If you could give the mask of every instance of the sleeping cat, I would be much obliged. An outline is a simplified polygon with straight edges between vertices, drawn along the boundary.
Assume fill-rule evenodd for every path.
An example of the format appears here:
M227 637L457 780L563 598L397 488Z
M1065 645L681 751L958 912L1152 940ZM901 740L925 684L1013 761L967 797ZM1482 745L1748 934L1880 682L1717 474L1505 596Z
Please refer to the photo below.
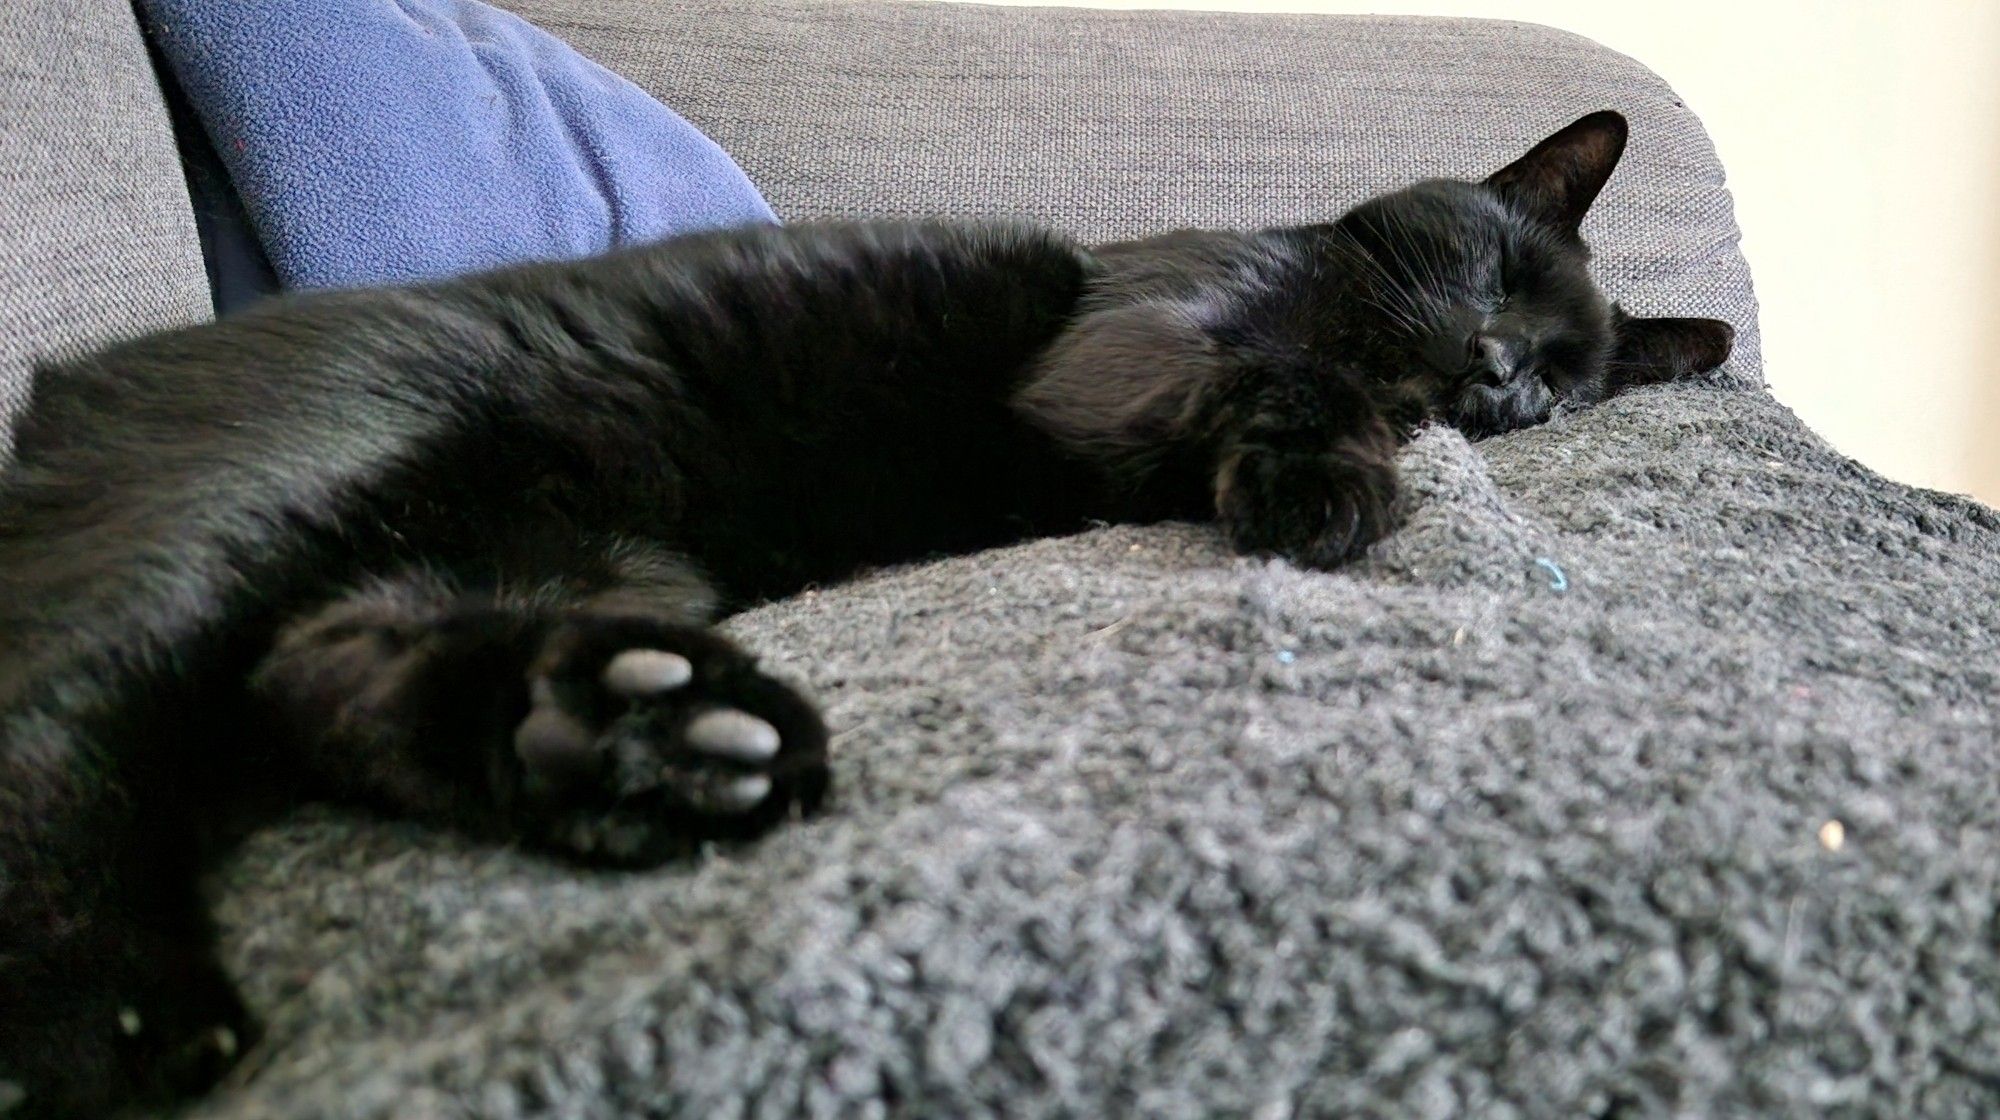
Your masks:
M826 731L810 702L707 627L723 611L877 565L1120 521L1213 517L1237 548L1336 566L1391 530L1397 443L1429 421L1485 436L1722 363L1733 335L1720 321L1630 318L1593 287L1577 227L1624 149L1625 121L1605 111L1576 121L1482 182L1432 181L1368 201L1328 224L1250 232L1187 232L1086 251L1042 230L901 224L833 225L707 233L576 263L538 265L428 286L312 295L42 370L0 498L0 1099L25 1115L85 1115L198 1091L250 1040L243 1010L217 965L193 884L215 846L264 814L305 799L335 799L603 864L650 865L709 838L750 837L818 804L827 786Z

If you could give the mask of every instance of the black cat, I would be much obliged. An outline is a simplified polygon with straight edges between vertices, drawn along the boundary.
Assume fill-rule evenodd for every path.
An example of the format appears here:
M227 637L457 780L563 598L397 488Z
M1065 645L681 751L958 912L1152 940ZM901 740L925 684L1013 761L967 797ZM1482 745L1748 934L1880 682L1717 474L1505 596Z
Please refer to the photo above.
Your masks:
M690 237L579 263L536 265L431 286L312 295L42 370L0 498L0 1081L21 1115L90 1115L199 1090L249 1041L242 1008L216 965L193 883L204 859L248 820L304 798L337 799L596 861L646 865L710 837L748 837L818 803L827 785L825 730L811 705L706 627L722 611L875 565L1115 521L1215 517L1237 547L1334 566L1390 531L1396 444L1429 420L1498 433L1642 384L1708 371L1726 358L1732 332L1715 320L1627 318L1592 286L1577 226L1623 150L1625 122L1607 111L1578 120L1484 182L1433 181L1366 202L1330 224L1246 233L1190 232L1087 251L1041 230L886 224L754 229Z

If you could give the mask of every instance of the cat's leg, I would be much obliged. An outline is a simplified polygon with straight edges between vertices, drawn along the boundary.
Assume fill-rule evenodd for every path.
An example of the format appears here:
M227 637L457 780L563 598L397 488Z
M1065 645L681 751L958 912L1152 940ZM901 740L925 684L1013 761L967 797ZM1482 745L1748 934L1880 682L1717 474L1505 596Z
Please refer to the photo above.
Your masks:
M542 587L528 594L464 590L435 575L413 572L363 588L288 626L252 677L253 692L312 791L495 838L516 839L593 861L627 864L655 863L706 839L750 837L819 802L827 785L825 729L812 705L789 686L760 671L753 658L702 624L680 588L630 584L594 592Z
M1053 346L1013 402L1020 413L1082 457L1099 464L1145 514L1213 515L1236 549L1275 554L1310 566L1331 567L1352 559L1393 529L1397 485L1394 461L1399 432L1410 424L1388 390L1291 355L1217 344L1198 309L1171 302L1146 302L1095 310Z

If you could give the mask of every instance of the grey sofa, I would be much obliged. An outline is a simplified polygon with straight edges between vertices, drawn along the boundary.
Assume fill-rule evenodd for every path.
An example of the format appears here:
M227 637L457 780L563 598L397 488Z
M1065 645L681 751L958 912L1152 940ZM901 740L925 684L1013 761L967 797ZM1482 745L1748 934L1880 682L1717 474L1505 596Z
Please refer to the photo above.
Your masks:
M259 836L217 879L228 957L269 1035L199 1117L1595 1117L1979 1117L2000 1115L2000 715L2000 516L1969 501L1890 484L1834 453L1761 389L1755 306L1720 168L1698 122L1652 73L1580 38L1528 25L1464 21L1133 13L781 0L512 0L512 6L672 103L731 150L783 215L1010 214L1100 239L1183 224L1249 224L1326 217L1369 192L1425 175L1482 173L1582 111L1615 106L1634 122L1632 150L1586 226L1604 285L1636 311L1727 317L1740 329L1735 357L1709 384L1648 391L1479 446L1434 430L1408 448L1403 528L1358 566L1330 575L1230 556L1206 526L1116 528L868 577L739 616L730 628L821 696L836 730L838 795L827 813L758 844L645 874L598 875L381 821L316 811ZM27 359L206 314L202 269L166 119L130 14L115 1L19 0L0 11L0 408L23 400Z

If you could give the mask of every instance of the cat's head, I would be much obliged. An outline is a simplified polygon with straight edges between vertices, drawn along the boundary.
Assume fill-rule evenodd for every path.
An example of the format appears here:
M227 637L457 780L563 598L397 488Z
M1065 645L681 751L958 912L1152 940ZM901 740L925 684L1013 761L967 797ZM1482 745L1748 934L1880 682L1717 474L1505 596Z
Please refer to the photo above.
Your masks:
M1716 319L1631 317L1610 302L1591 280L1579 225L1624 151L1626 121L1609 110L1583 117L1482 181L1432 180L1368 200L1331 223L1257 231L1181 231L1095 249L1090 290L1076 323L1051 347L1016 402L1049 431L1142 477L1172 447L1236 428L1279 429L1311 420L1300 413L1340 405L1334 388L1364 382L1383 437L1437 419L1481 437L1542 422L1558 404L1590 405L1628 387L1680 379L1713 370L1728 357L1734 330Z
M1480 436L1545 421L1557 403L1592 404L1632 385L1668 381L1712 370L1727 359L1734 330L1718 320L1633 318L1607 300L1592 281L1579 225L1620 159L1628 132L1623 116L1603 110L1571 123L1483 181L1433 180L1370 199L1330 224L1289 231L1310 255L1317 275L1336 288L1324 296L1343 308L1327 345L1351 355L1368 374L1393 383L1425 413Z

